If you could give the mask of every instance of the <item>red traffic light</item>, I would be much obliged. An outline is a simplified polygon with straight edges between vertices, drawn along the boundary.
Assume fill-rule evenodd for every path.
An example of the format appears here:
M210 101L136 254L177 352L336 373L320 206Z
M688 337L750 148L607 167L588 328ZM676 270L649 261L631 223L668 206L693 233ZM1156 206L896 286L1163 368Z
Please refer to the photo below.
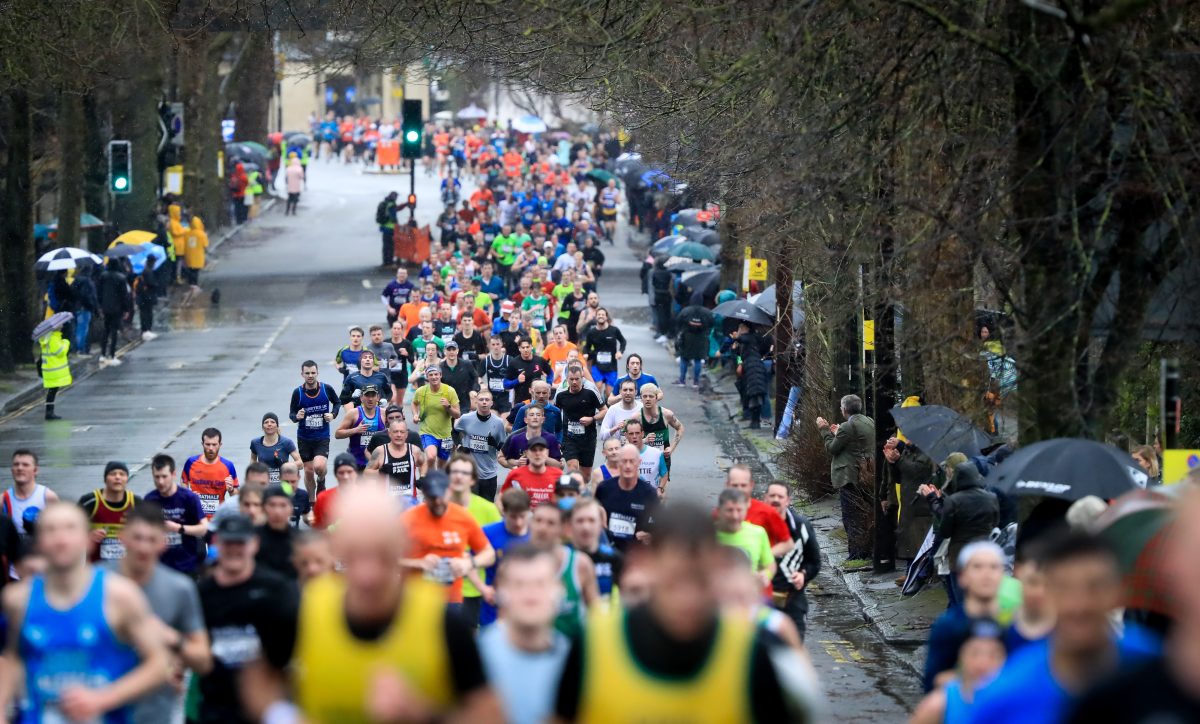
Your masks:
M412 206L415 206L416 202L417 199L416 194L410 194L408 197L408 204Z

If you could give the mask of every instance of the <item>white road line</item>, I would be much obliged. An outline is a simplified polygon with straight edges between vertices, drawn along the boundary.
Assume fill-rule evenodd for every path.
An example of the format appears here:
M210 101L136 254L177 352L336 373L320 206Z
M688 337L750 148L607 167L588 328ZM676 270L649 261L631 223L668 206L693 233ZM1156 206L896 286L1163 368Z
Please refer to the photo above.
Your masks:
M290 323L292 318L288 315L267 339L255 355L247 369L227 388L197 414L183 425L156 448L155 455L159 451L165 451L191 429L230 397L258 367L272 346ZM130 477L149 465L153 456L148 456L138 463L130 467Z

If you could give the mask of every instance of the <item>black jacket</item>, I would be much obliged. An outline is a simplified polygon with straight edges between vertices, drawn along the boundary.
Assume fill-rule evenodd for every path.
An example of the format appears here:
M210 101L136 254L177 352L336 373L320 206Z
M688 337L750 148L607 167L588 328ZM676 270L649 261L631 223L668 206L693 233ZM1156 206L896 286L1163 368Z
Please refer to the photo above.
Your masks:
M951 567L957 570L959 553L966 544L979 540L986 540L999 522L999 506L996 496L985 489L982 477L973 462L968 462L956 466L953 481L956 492L948 496L941 506L933 505L937 519L935 525L935 534L950 540L948 552Z
M98 297L101 311L106 314L119 314L130 311L133 307L129 288L125 274L116 270L108 269L99 277L98 288Z
M797 546L802 546L802 561L799 568L804 572L805 588L816 578L820 571L821 565L820 549L815 532L809 519L793 510L789 510L786 519L791 537ZM791 582L784 578L782 571L778 569L772 581L772 590L779 592L786 592L794 590ZM801 610L807 610L807 602L802 589L800 592ZM782 558L776 557L776 563L780 562Z

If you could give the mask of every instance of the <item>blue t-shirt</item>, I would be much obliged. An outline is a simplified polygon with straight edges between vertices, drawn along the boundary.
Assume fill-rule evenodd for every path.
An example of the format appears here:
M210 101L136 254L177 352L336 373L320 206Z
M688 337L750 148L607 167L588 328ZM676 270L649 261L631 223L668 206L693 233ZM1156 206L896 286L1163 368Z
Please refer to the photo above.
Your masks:
M416 289L412 282L406 280L403 284L393 279L385 288L383 292L383 296L388 299L389 305L397 309L405 303L409 301Z
M561 409L551 403L547 403L545 407L545 420L543 426L544 432L554 436L561 442L563 425ZM524 403L517 407L511 421L513 430L525 427L525 411L530 403Z
M164 497L156 490L151 491L143 499L147 501L156 503L162 508L165 519L184 525L196 525L206 518L199 495L180 485L172 496ZM182 573L190 573L196 570L200 562L200 538L172 531L167 531L168 546L159 559L165 565Z
M529 536L528 532L520 536L514 536L506 529L504 521L499 521L483 527L483 531L496 553L496 559L492 566L485 569L485 582L490 585L494 584L497 569L503 557L506 550L529 541ZM494 623L497 617L497 609L485 600L481 599L480 620L480 626L485 626Z
M484 280L481 276L477 277L481 283L481 292L488 294L495 294L499 296L493 301L491 315L495 318L494 321L503 321L499 319L501 299L505 296L503 282L498 276L494 276L489 280ZM493 323L493 333L498 333Z
M644 372L635 380L640 394L640 387L647 383L652 383L660 387L655 377ZM618 379L615 389L619 390L622 383L632 378L627 374Z

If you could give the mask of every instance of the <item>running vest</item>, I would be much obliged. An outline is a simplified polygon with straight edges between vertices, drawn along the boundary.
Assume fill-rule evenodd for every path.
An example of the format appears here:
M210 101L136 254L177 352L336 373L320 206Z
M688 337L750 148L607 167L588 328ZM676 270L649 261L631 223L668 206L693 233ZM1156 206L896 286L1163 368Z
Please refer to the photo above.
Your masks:
M511 405L509 390L505 389L504 382L511 366L510 359L507 354L497 363L490 354L485 356L483 369L484 379L483 383L492 394L495 408L501 411L507 410ZM499 407L503 401L504 407Z
M616 192L617 191L605 188L601 193L601 198L600 202L602 207L607 210L616 208Z
M652 423L648 422L645 416L644 407L639 415L645 437L644 440L647 445L661 449L666 447L669 444L670 436L669 428L665 420L665 417L660 406L657 422Z
M625 611L617 609L591 616L585 635L583 677L578 722L688 722L692 724L752 721L750 693L751 655L753 648L753 627L749 622L728 616L721 617L713 645L702 668L689 679L666 678L647 671L629 649Z
M46 599L43 576L32 577L29 601L19 634L19 651L25 667L28 707L21 721L62 724L68 721L58 707L58 701L63 690L77 686L93 689L111 684L137 666L138 658L133 649L116 638L104 615L105 571L94 567L91 583L82 599L68 610L55 609ZM100 720L106 724L117 724L131 721L129 708L122 708L105 714Z
M384 667L403 677L406 683L438 713L446 711L454 699L454 688L450 670L450 658L444 634L446 595L443 587L416 578L404 582L403 597L394 619L382 636L372 641L362 641L350 633L343 612L345 585L341 577L329 573L306 584L301 600L295 662L296 692L300 708L308 721L348 723L370 721L365 706L374 675Z
M560 578L565 590L565 594L559 606L559 612L555 620L554 625L557 630L568 636L576 636L582 629L586 608L582 598L582 587L579 581L575 564L577 551L573 548L567 547L568 554L560 574Z
M389 480L389 493L398 498L409 498L416 502L417 496L416 482L417 472L415 463L411 450L411 446L404 442L405 452L403 456L393 456L389 444L384 446L384 461L381 471L387 475Z
M369 438L375 433L383 430L383 414L378 406L373 417L366 417L362 407L356 408L357 416L355 427L364 423L368 425L368 431L361 435L356 434L349 437L349 450L354 456L358 465L363 468L367 463L366 451L362 441L363 437Z
M328 396L325 385L319 382L316 396L310 395L303 385L297 388L298 398L306 416L298 423L297 438L307 440L316 440L329 439L330 434L328 421L324 419L324 414L331 412L330 405L331 401Z
M596 551L591 553L586 553L593 562L600 595L603 600L609 600L613 591L615 582L614 577L614 564L617 560L618 556L615 550L607 544L600 543Z
M103 489L95 489L93 493L95 500L92 510L89 515L91 531L100 530L105 531L105 538L101 541L98 551L98 560L118 560L125 557L125 549L118 536L124 526L126 514L135 503L135 495L126 489L124 502L115 508L104 499Z
M40 484L35 484L35 491L27 498L23 499L18 496L15 487L11 487L0 496L0 506L2 506L3 512L11 518L23 540L28 539L30 533L25 524L25 516L30 516L35 522L39 512L46 508L46 498L47 486Z

